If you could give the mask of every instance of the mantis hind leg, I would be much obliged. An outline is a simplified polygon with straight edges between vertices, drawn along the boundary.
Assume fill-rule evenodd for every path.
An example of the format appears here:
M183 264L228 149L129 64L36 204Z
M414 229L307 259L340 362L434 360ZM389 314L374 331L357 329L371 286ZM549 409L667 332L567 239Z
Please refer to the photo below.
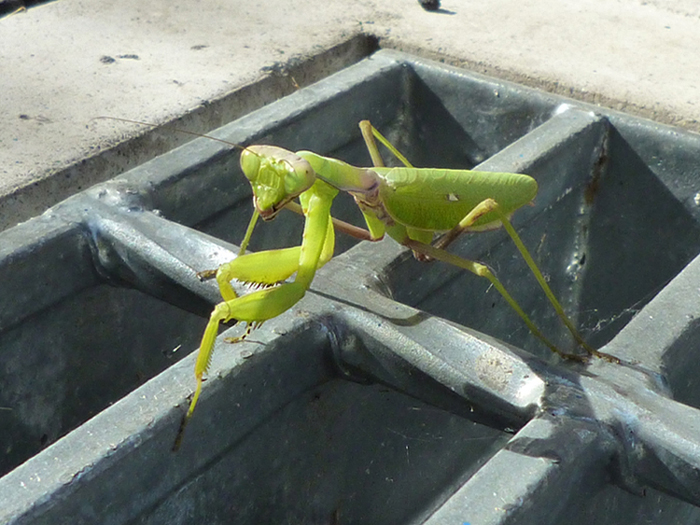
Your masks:
M499 219L508 233L559 317L570 332L577 343L590 355L613 362L620 362L616 357L598 351L591 347L581 336L559 302L549 286L539 268L510 222L507 214L503 213L497 202L492 199L486 199L476 206L452 231L465 231L481 217L487 213L494 211L498 213ZM487 273L480 269L473 272L490 280L510 305L526 323L534 335L540 339L551 349L556 353L568 358L575 358L570 354L566 354L560 351L542 336L540 331L527 317L514 299L510 297L500 283L496 284L495 277L486 267ZM446 254L441 246L430 247Z
M488 279L511 307L525 323L532 333L546 345L551 351L564 358L584 362L585 358L579 355L566 353L562 351L547 339L543 334L540 329L536 326L489 268L483 264L460 257L441 249L410 239L408 239L403 243L415 252L419 252L432 259L436 259L441 261L467 270L478 276Z
M619 363L619 359L606 353L600 352L591 347L582 337L566 314L563 308L547 283L539 268L510 222L506 214L502 212L498 204L491 199L487 199L484 203L491 201L486 207L493 209L499 214L499 218L508 233L545 294L555 310L558 316L570 332L578 344L590 355L612 362Z

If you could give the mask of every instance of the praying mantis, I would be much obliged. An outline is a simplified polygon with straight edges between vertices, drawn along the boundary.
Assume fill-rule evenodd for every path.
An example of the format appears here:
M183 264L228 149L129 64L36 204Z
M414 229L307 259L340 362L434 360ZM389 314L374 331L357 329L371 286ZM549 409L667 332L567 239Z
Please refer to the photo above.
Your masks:
M538 190L537 183L532 177L522 174L424 168L416 168L367 120L360 122L360 129L373 163L372 168L361 168L307 151L291 152L275 146L256 145L242 148L240 165L252 188L255 209L236 259L198 275L203 279L215 278L223 300L213 310L201 341L195 367L196 388L178 435L175 448L179 446L184 427L192 416L200 396L205 375L210 365L220 323L234 320L247 323L246 332L232 342L242 341L255 328L287 311L303 298L314 278L316 271L333 257L336 229L369 241L377 241L388 235L411 250L418 260L436 259L464 269L489 280L535 336L554 352L564 358L585 361L590 355L618 363L617 358L598 351L587 344L571 322L509 220L514 211L533 200ZM587 356L565 353L547 339L486 265L459 257L446 251L447 246L463 233L501 227L505 228L560 318ZM301 246L244 254L258 217L271 221L285 207L303 214L305 222ZM333 201L340 191L351 194L365 219L366 230L336 220L330 215ZM385 145L405 166L396 168L385 167L375 139ZM232 279L263 286L261 290L238 297L231 284ZM433 243L435 233L445 233Z

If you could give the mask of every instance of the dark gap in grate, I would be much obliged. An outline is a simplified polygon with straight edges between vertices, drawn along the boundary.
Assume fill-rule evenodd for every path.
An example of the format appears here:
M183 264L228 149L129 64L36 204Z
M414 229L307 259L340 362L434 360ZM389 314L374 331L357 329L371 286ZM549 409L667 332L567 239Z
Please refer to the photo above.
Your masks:
M670 442L698 424L694 412L664 397L666 378L678 399L693 405L698 399L691 371L695 307L685 296L684 310L650 328L643 315L628 321L632 310L668 312L661 299L688 287L697 266L689 261L700 251L695 171L700 150L698 138L586 106L390 52L385 52L216 132L230 141L313 149L361 165L369 164L355 125L368 117L417 165L471 167L483 162L492 169L523 165L542 187L534 206L517 212L514 222L565 305L591 339L632 360L621 367L596 363L587 370L555 361L556 366L434 317L440 316L489 333L540 356L550 358L509 310L476 278L435 263L419 266L389 242L371 246L342 239L344 254L323 268L303 304L254 333L258 342L220 349L181 454L168 451L192 380L191 359L154 378L0 480L0 509L33 524L95 518L95 508L110 508L112 523L159 523L181 515L209 521L235 516L250 523L293 517L304 522L331 520L391 523L440 519L457 507L488 517L508 505L514 520L557 519L577 506L575 484L587 480L600 505L586 516L597 523L616 504L642 517L666 510L697 516L697 509L670 496L633 500L608 481L630 490L645 483L696 504L693 454L665 454ZM17 418L6 447L15 465L167 365L170 351L181 341L190 351L200 338L201 317L217 293L212 283L200 284L194 274L229 257L250 216L249 190L237 167L237 155L224 146L199 139L61 205L44 216L3 234L6 297L26 293L24 311L3 311L2 343L2 385L20 385L0 391L1 424ZM454 251L490 263L544 330L560 341L566 335L503 231L461 238ZM16 286L11 280L20 260L32 260L20 241L45 236L63 223L81 225L82 235L68 236L62 252L51 252ZM260 225L254 240L258 249L298 244L302 220L288 213L273 225ZM425 310L418 313L375 294L370 279L384 279L395 298ZM69 278L58 261L76 258L86 280ZM339 217L358 221L357 208L347 199L336 202ZM51 416L26 429L38 407ZM48 379L49 388L38 388L31 370ZM658 144L680 136L684 148ZM108 288L101 282L136 287L139 291ZM357 385L348 380L378 382L381 386ZM505 431L518 433L507 447Z

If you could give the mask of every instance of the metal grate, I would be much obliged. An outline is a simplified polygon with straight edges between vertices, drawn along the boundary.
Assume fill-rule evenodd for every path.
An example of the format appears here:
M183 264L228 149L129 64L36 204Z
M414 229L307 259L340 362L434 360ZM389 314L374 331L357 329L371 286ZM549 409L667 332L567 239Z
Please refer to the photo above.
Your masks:
M255 332L251 342L233 346L219 343L210 377L180 453L169 452L191 388L193 356L173 365L180 354L195 348L217 292L213 283L199 283L194 274L232 258L250 213L250 190L237 165L237 155L220 143L198 139L115 179L76 196L0 236L0 421L4 476L0 481L1 523L471 523L696 523L700 514L700 436L698 360L693 358L700 314L700 222L700 136L388 51L381 51L361 63L218 130L215 135L235 143L273 143L293 150L308 149L367 166L356 122L368 117L417 165L524 172L536 177L541 189L534 206L517 212L515 223L553 287L590 342L625 360L625 365L560 363L537 343L496 293L476 278L437 263L419 264L392 241L359 244L340 238L339 255L318 273L311 292L297 307ZM534 320L564 348L568 341L553 312L502 231L464 237L453 251L489 263ZM256 230L254 250L298 243L302 221L290 216ZM337 216L357 222L357 211L349 199L338 199Z

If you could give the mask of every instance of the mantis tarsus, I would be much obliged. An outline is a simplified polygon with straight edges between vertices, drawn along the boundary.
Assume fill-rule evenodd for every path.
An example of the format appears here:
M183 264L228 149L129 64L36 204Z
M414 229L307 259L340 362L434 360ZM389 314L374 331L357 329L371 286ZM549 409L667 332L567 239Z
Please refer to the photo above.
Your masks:
M201 278L216 278L223 300L214 308L202 339L195 367L196 389L182 424L175 447L179 446L183 430L193 413L201 392L203 379L209 367L220 323L231 319L247 323L247 331L233 342L242 340L256 327L288 310L302 298L310 286L316 271L333 257L336 228L363 239L377 241L387 234L401 244L411 248L417 259L436 259L460 267L489 280L537 338L554 352L565 358L583 361L590 355L617 362L616 358L597 351L587 344L570 321L532 258L509 221L509 216L519 208L532 201L537 192L537 183L529 176L520 174L422 168L415 168L367 121L361 121L360 128L374 165L370 168L361 168L307 151L291 152L275 146L249 146L242 149L240 164L252 187L255 208L238 257L214 270L200 273ZM486 266L451 254L444 249L463 232L493 229L501 226L505 228L559 316L578 344L587 352L586 356L564 353L547 339ZM305 223L302 246L244 254L258 216L271 221L284 206L304 214ZM352 194L363 215L367 231L332 219L331 204L340 190ZM387 147L406 167L385 168L374 138ZM230 285L233 279L268 287L239 297ZM446 232L431 245L434 234ZM301 207L293 202L298 197ZM285 282L295 274L293 281Z

